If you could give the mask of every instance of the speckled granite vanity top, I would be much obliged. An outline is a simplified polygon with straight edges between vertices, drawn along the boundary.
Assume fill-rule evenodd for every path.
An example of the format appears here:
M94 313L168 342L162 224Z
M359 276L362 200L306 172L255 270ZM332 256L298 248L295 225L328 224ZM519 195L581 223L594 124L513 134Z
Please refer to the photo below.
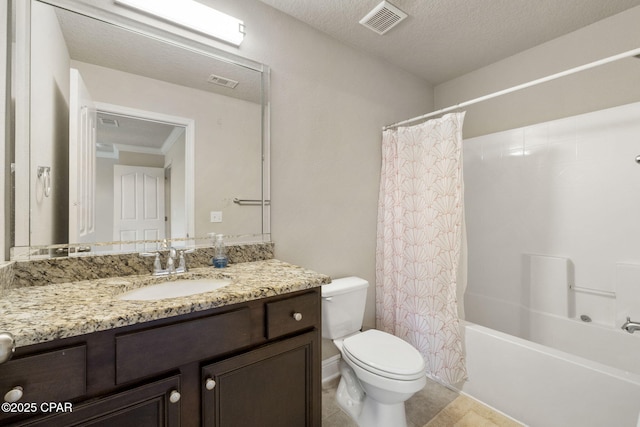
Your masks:
M150 301L124 301L117 298L122 293L142 286L164 282L169 279L142 275L90 280L13 289L0 300L0 330L12 333L16 339L17 346L23 346L179 315L311 288L330 282L330 277L274 259L233 264L223 269L214 269L210 267L194 268L176 279L226 278L232 281L230 285L214 291L190 296Z

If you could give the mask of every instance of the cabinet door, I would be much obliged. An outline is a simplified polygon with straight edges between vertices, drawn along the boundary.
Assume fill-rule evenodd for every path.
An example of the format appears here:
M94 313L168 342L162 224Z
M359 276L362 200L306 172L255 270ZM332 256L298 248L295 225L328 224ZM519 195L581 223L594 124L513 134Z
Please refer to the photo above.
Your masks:
M319 391L319 377L313 366L318 363L316 353L318 344L316 336L317 332L313 331L293 338L273 343L249 352L202 368L203 426L233 427L259 426L278 427L314 426L320 424Z
M180 406L179 399L175 403L171 401L179 397L180 383L180 377L177 375L172 377L89 402L73 405L72 412L63 413L31 421L26 421L16 425L29 426L54 427L58 426L125 427L171 427L180 425Z

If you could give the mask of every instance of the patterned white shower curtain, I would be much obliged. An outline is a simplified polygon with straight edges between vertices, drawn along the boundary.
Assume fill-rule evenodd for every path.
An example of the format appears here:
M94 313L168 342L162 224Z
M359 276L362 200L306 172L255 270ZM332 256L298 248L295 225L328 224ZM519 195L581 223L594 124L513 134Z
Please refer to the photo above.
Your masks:
M426 359L428 374L452 385L466 378L461 325L458 303L466 284L466 246L464 227L462 164L462 128L464 116L465 112L452 114L414 126L383 131L381 180L379 201L376 258L376 319L378 328L401 337L416 347Z

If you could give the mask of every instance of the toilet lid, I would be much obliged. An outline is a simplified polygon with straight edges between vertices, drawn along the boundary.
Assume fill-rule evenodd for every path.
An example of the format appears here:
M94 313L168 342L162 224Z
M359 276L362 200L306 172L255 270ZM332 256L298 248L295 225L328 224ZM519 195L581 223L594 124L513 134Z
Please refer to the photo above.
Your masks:
M421 354L412 346L402 339L388 333L372 329L345 339L343 343L343 349L351 360L363 369L385 377L408 380L425 375L425 362Z

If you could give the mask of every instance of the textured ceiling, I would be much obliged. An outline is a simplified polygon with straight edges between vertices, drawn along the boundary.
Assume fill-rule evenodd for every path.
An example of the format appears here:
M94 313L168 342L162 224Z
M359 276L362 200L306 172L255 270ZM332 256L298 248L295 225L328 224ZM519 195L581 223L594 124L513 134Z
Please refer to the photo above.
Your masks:
M392 0L391 2L410 16L382 37L359 24L360 20L382 0L260 0L266 4L272 6L349 45L369 52L421 77L435 85L472 71L573 31L640 4L640 0Z

